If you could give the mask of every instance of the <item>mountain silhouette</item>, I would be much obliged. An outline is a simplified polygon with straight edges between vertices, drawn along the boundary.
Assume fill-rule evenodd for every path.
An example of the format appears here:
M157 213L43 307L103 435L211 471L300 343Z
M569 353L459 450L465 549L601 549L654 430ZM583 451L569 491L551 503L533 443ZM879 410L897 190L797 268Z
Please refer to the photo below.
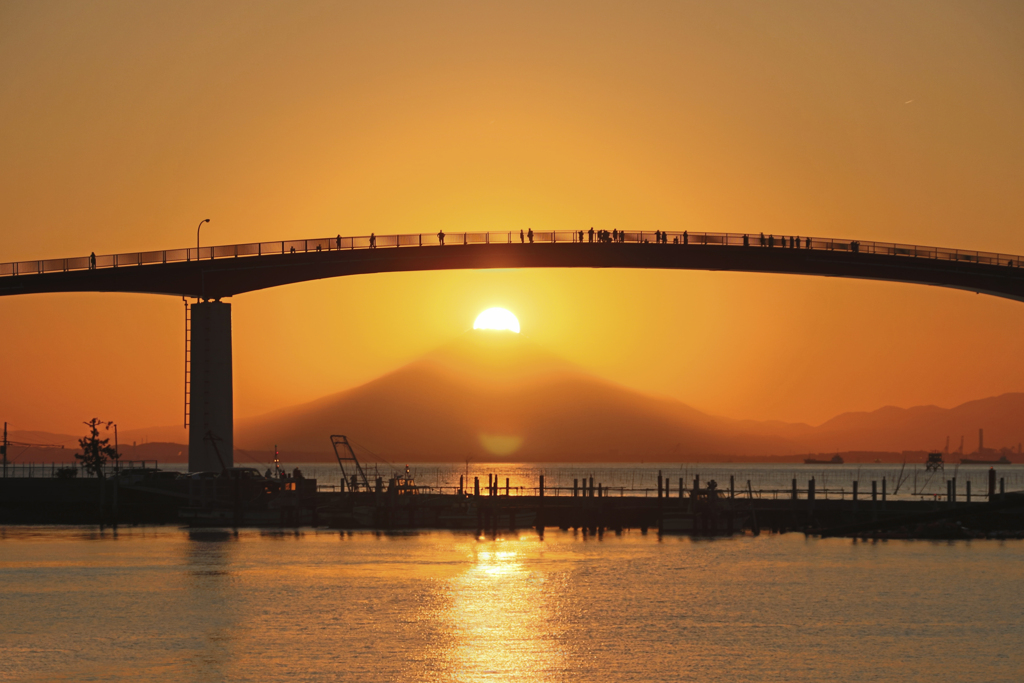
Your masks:
M522 461L628 460L676 460L700 456L789 450L793 447L784 436L737 428L738 422L705 414L676 401L654 398L596 378L544 350L523 335L507 332L473 330L418 360L362 386L309 403L237 422L235 442L244 448L265 449L275 444L293 451L315 452L329 449L329 434L344 433L386 458L413 460L445 460L511 458Z
M985 447L1016 449L1024 439L1024 392L971 401L949 409L932 406L905 408L887 406L871 412L846 412L817 426L779 421L736 420L708 415L678 401L653 397L594 377L573 364L544 350L523 334L480 330L467 332L446 345L397 370L361 386L300 405L236 421L235 445L240 449L267 454L277 444L284 453L330 454L330 434L344 434L388 460L426 461L497 460L536 461L683 461L778 456L791 458L807 453L886 452L898 460L900 451L940 450L950 436L950 450L956 450L963 435L966 454L978 449L978 428L985 428ZM122 444L134 441L165 442L160 457L174 457L187 437L179 426L122 431ZM77 436L25 432L14 440L77 445Z

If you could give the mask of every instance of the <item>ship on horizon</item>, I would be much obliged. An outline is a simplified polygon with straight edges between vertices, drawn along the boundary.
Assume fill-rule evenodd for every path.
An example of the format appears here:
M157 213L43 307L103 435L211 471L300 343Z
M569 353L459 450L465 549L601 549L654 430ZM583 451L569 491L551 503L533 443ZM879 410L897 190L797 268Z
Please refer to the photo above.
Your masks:
M841 456L837 454L829 460L820 460L812 458L806 458L804 461L805 464L844 464L844 460Z
M985 465L1006 464L1014 464L1004 455L997 460L962 458L960 461L961 464L981 464Z

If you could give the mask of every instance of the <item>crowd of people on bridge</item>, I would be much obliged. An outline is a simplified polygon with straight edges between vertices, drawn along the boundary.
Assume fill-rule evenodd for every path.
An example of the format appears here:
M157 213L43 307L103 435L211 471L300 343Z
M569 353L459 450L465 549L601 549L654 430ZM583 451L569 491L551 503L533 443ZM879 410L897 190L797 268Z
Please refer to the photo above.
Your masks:
M573 233L573 240L579 243L626 243L628 234L623 230L597 230L592 226L587 232L581 229ZM759 246L769 248L812 249L812 241L811 237L765 235L762 231L758 238ZM691 237L687 231L670 236L667 231L655 230L653 240L655 244L689 245ZM531 229L519 231L520 242L533 244L535 240L535 232ZM698 242L702 244L715 243L728 244L719 237L710 238L705 235L697 238ZM859 241L850 241L843 247L854 253L859 253L861 245ZM641 239L642 233L630 233L630 240L649 244L651 240L645 237ZM372 231L368 239L370 248L374 250L377 246L377 237ZM437 234L438 244L444 247L446 235L442 229ZM342 238L340 234L333 239L335 249L342 250ZM751 244L751 235L742 234L742 245L748 248ZM90 269L97 267L95 254L91 254L89 260ZM328 251L331 249L331 241L329 237L326 241ZM318 242L314 251L321 251L322 247ZM290 252L295 253L295 248L291 247Z

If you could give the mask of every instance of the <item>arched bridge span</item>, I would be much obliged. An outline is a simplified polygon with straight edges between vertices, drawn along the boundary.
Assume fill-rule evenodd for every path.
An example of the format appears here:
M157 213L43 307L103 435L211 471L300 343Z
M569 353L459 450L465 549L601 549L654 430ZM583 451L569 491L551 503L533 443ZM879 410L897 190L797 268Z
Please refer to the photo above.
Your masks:
M357 274L430 270L551 267L643 268L780 273L881 280L956 288L1024 302L1024 256L879 242L753 234L626 231L605 237L603 232L558 231L529 234L506 232L451 233L445 235L425 234L324 238L31 261L0 264L0 295L78 291L151 293L213 300L286 284Z
M233 418L231 305L219 299L270 287L353 274L458 269L559 267L676 269L797 274L882 280L957 288L1024 302L1024 273L1021 256L875 242L719 233L601 232L519 232L455 233L444 236L427 234L325 238L32 261L0 264L0 296L52 292L137 292L192 297L204 300L187 306L185 373L185 423L189 430L189 471L217 471L233 463Z

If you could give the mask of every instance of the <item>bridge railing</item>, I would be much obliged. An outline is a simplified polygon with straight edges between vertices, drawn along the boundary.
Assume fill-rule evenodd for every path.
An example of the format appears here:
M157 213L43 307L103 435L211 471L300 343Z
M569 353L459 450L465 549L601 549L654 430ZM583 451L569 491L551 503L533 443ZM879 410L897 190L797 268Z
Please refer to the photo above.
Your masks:
M529 232L456 232L444 234L444 246L532 243L602 243L657 244L673 246L707 246L827 251L935 260L1017 268L1021 266L1024 256L903 244L826 238L734 233L625 231L616 231L605 238L603 232L596 232L592 238L589 231L534 231L531 238ZM244 258L297 253L344 251L360 249L441 246L441 236L435 232L392 235L340 236L309 239L211 246L205 247L0 263L0 277L185 262L231 258Z

